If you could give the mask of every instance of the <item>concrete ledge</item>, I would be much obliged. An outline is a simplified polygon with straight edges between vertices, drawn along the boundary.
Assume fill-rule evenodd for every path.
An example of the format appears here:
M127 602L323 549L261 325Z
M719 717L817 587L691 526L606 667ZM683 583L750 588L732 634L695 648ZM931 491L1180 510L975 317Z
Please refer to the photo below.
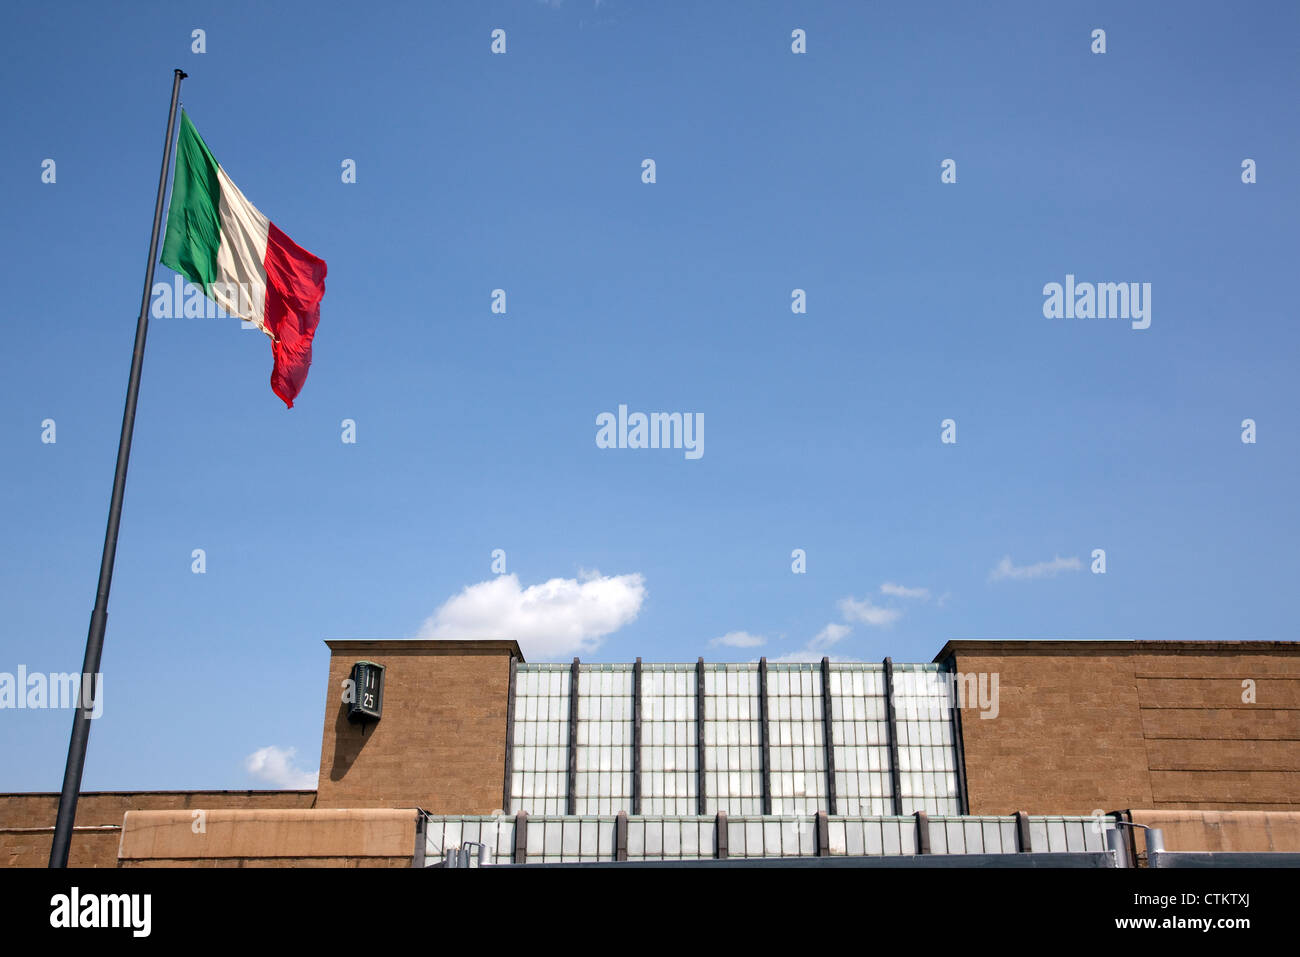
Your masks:
M455 656L459 657L475 655L505 655L524 660L516 640L505 639L474 639L470 640L446 639L354 639L326 639L325 643L332 653L370 653L434 655Z
M122 860L119 865L122 869L177 868L242 868L411 868L410 857L356 857L270 858L255 858L156 859L140 860Z
M975 656L1000 655L1017 655L1038 656L1061 655L1071 656L1124 654L1143 655L1267 655L1300 656L1300 642L1271 640L1188 640L1042 639L950 639L933 658L934 662L941 663L954 654L967 654Z
M1209 811L1187 810L1132 810L1133 823L1163 829L1166 850L1173 852L1300 852L1300 811ZM1140 849L1146 844L1140 830L1137 839Z
M144 861L173 864L179 861L294 859L331 859L382 858L411 860L415 853L416 809L360 809L206 810L128 811L124 817L118 856L120 862Z

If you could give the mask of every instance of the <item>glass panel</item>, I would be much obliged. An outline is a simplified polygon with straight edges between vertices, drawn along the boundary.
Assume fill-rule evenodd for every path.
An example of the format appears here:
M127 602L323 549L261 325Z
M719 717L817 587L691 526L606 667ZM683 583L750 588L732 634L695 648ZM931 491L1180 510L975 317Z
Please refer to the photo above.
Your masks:
M836 771L837 812L844 815L885 814L892 810L886 723L882 665L859 663L831 663L832 714L838 712L844 718L831 729Z
M898 855L902 852L899 822L895 819L888 819L881 823L883 850L884 855Z
M986 853L1002 853L1004 849L1001 842L1001 834L999 823L993 820L986 820L981 823L983 834L983 845Z
M826 783L820 664L775 664L769 666L768 696L771 768L772 813L779 815L810 815L828 808Z
M829 821L828 826L828 834L830 846L830 854L835 855L847 855L847 835L846 824L842 821Z
M729 819L727 824L728 840L728 856L745 857L745 829L742 822Z
M782 856L782 839L785 828L781 822L766 820L763 825L763 836L762 840L763 846L762 857Z
M1065 823L1066 849L1071 852L1083 852L1085 848L1084 830L1087 824L1080 821L1073 821Z
M575 785L575 809L578 814L608 815L631 811L633 719L633 674L631 665L621 664L579 665L578 687L579 699Z
M1067 850L1065 827L1064 821L1059 818L1048 818L1047 823L1048 837L1046 849L1052 852L1063 852Z
M643 664L642 680L642 768L654 773L642 775L643 810L668 815L694 814L697 809L697 783L695 666L684 664Z
M864 820L861 825L863 837L863 853L869 855L882 855L884 847L881 824L878 820Z
M1012 821L1002 821L999 825L1001 832L1001 846L1004 853L1011 853L1019 851L1016 823L1013 819Z
M645 854L645 825L641 820L629 821L628 830L628 842L627 851L629 859L642 859Z
M705 665L706 698L704 711L706 741L711 742L705 753L707 813L714 814L720 810L732 815L761 814L761 756L760 752L757 692L757 664Z
M964 828L960 819L945 821L945 832L949 854L963 854L967 853Z
M1046 820L1041 819L1035 820L1031 818L1030 823L1030 834L1032 849L1036 853L1044 853L1049 851L1049 845Z
M967 853L985 853L982 828L978 821L966 820L964 824L964 834Z
M516 680L515 746L512 750L511 810L523 810L533 815L562 815L566 809L568 718L568 665L552 664L519 664Z
M917 854L917 830L914 818L909 821L897 823L900 842L900 848L899 853L907 855Z
M700 856L699 826L693 820L684 824L681 829L681 840L680 855L684 858L696 858Z
M949 853L947 847L947 829L944 823L939 822L932 818L930 825L930 840L931 852L935 854L945 854Z

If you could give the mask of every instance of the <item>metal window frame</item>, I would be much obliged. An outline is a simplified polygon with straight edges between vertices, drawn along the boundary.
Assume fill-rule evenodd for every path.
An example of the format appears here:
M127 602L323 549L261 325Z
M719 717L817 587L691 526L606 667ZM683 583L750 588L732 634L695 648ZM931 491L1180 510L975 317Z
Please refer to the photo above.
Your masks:
M1029 816L1025 811L1016 811L1015 815L1017 839L1017 851L1021 853L1032 853L1032 835Z
M704 701L705 697L705 664L702 656L697 659L696 670L696 708L697 748L697 813L702 816L707 814L706 804L705 739Z
M513 742L515 722L517 673L518 658L511 654L509 662L509 670L506 721L506 731L502 807L503 813L510 814L514 749Z
M633 667L633 739L632 762L632 813L639 816L642 812L642 774L641 759L642 737L642 658L636 657Z
M830 662L828 656L824 656L821 662L821 673L825 767L827 795L827 812L831 815L837 815L837 800L835 778L834 745L832 730L832 705L830 689Z
M916 828L917 854L931 854L930 823L928 813L922 809L914 812Z
M624 811L619 811L615 819L615 842L614 853L616 861L628 861L628 814Z
M575 657L570 668L568 751L566 791L566 814L576 815L576 772L578 709L580 659Z
M514 848L512 857L513 863L522 864L527 862L527 844L528 812L520 810L515 816L514 831Z
M762 815L772 815L772 802L770 772L770 749L767 664L766 657L760 657L758 668L759 687L758 692L760 716L759 728L760 736L760 755Z
M893 662L889 656L883 659L884 668L888 741L893 812L897 817L902 815L901 781L896 712L894 697Z
M416 817L415 847L412 863L413 868L425 868L426 860L427 828L427 815L423 810L416 808Z
M963 815L970 815L964 752L961 711L958 701L957 686L959 679L956 669L956 656L951 656L946 663L952 680L951 695L951 712L954 759L957 783L959 812Z

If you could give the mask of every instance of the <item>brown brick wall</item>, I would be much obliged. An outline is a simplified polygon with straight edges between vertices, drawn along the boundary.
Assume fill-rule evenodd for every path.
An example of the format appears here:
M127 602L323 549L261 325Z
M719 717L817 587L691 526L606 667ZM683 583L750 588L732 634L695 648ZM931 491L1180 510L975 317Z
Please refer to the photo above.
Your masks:
M31 831L0 828L0 867L47 867L50 857L53 831L52 827ZM68 863L70 867L116 867L121 826L116 826L90 831L74 831L69 851Z
M999 711L996 718L982 720L974 701L962 710L963 739L971 813L1087 813L1125 808L1251 810L1300 810L1300 644L1279 642L954 642L944 648L940 661L953 654L958 672L999 674ZM1255 681L1255 703L1242 702L1244 679Z
M327 641L331 650L317 807L419 807L431 813L489 813L502 807L510 656L519 654L513 641L449 642L421 640ZM372 660L386 667L382 720L364 726L348 723L341 687L357 660Z

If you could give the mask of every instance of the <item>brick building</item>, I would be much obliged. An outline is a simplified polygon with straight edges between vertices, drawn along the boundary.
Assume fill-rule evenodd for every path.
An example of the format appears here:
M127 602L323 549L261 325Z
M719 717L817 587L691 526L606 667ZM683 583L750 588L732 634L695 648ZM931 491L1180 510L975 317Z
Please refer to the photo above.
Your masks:
M319 781L316 791L198 791L85 793L79 804L70 863L75 866L405 866L440 863L446 851L470 846L488 863L581 861L857 857L899 862L964 853L1007 864L1046 852L1062 863L1098 863L1117 825L1130 862L1144 857L1143 825L1161 827L1169 852L1300 852L1300 642L951 641L928 663L708 663L525 663L515 641L334 640L329 647ZM58 794L0 794L0 860L11 866L43 866L47 861ZM383 665L382 717L354 724L342 688L359 660Z

